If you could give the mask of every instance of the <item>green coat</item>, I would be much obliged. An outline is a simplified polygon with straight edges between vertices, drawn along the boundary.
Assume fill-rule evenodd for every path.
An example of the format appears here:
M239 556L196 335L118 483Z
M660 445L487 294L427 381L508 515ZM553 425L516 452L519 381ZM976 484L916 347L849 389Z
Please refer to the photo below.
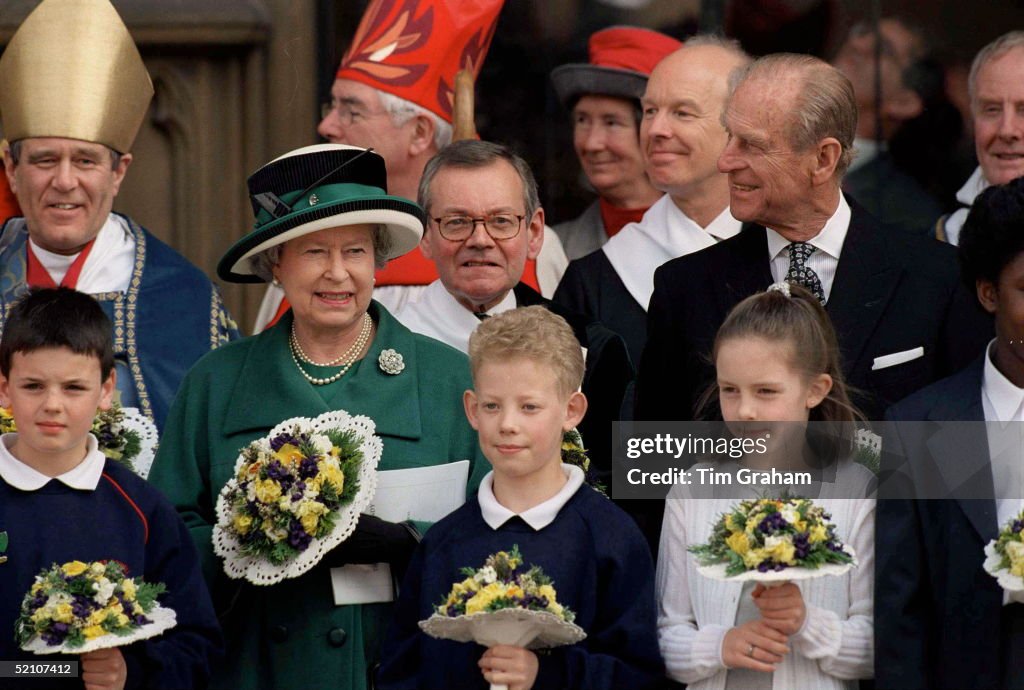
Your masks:
M225 345L201 359L186 377L170 411L150 479L168 495L188 525L202 557L204 571L225 630L227 653L221 668L214 670L214 686L235 689L331 688L341 690L366 688L368 667L376 657L391 612L391 604L334 606L329 571L323 563L301 576L266 588L227 578L210 545L216 496L233 472L239 450L289 416L313 417L336 408L373 418L384 445L379 470L399 469L471 459L470 494L489 469L462 408L461 395L471 384L467 356L435 340L411 332L374 301L369 311L377 323L378 331L366 357L337 382L318 390L299 375L289 351L290 312L279 324L264 333ZM389 347L404 356L405 370L397 375L386 375L377 365L379 353Z

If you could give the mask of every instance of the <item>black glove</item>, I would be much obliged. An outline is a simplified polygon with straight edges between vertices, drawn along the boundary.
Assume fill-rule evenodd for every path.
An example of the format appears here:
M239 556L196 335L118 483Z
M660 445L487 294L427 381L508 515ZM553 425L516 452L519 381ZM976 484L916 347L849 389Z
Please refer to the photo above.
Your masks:
M365 564L385 562L391 564L393 576L400 580L420 539L420 535L414 526L407 522L399 523L389 522L368 514L360 514L359 521L353 534L346 540L332 550L325 559L332 568L349 564Z

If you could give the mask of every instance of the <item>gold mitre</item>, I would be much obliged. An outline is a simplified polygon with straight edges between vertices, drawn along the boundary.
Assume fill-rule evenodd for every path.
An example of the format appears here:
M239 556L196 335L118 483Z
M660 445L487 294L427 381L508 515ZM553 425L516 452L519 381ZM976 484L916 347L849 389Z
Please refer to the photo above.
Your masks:
M104 144L121 153L129 152L153 95L152 83L129 32L109 0L43 0L21 25L0 59L0 115L6 139L14 141L29 137L65 137Z

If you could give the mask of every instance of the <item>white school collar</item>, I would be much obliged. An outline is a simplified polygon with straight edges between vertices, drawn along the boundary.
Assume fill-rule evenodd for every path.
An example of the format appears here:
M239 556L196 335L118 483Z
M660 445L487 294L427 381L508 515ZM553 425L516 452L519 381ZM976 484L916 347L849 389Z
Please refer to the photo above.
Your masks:
M36 491L54 479L74 489L92 491L96 489L104 469L106 457L98 450L97 438L90 433L87 440L87 453L83 461L67 472L55 477L43 474L14 457L8 448L18 439L16 432L0 435L0 478L9 485L22 491Z
M546 527L554 521L560 511L582 486L584 481L584 472L578 467L563 463L562 468L567 478L565 485L553 497L527 510L517 514L499 503L493 493L493 471L489 472L482 480L478 490L478 498L483 518L490 527L495 530L517 515L532 528L537 531Z

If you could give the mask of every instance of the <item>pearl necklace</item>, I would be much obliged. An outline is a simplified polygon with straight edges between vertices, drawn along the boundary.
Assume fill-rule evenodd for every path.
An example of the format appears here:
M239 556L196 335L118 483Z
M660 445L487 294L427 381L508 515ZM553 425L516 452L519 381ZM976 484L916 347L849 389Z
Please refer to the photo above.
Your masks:
M294 320L292 325L290 337L290 345L302 362L315 366L322 367L327 367L340 365L347 360L354 361L355 355L361 351L370 332L372 325L372 318L366 313L364 313L360 333L356 341L348 350L338 357L330 361L323 363L316 362L306 355L299 343L295 330Z
M351 367L363 351L368 342L372 328L372 320L370 316L364 313L362 327L355 343L342 356L322 365L315 362L306 356L299 345L294 329L294 322L289 342L289 348L292 359L300 373L307 381L314 385L327 385L340 379ZM332 376L323 378L315 377L304 370L300 362L300 357L303 362L317 366L331 366L344 361L340 370Z

